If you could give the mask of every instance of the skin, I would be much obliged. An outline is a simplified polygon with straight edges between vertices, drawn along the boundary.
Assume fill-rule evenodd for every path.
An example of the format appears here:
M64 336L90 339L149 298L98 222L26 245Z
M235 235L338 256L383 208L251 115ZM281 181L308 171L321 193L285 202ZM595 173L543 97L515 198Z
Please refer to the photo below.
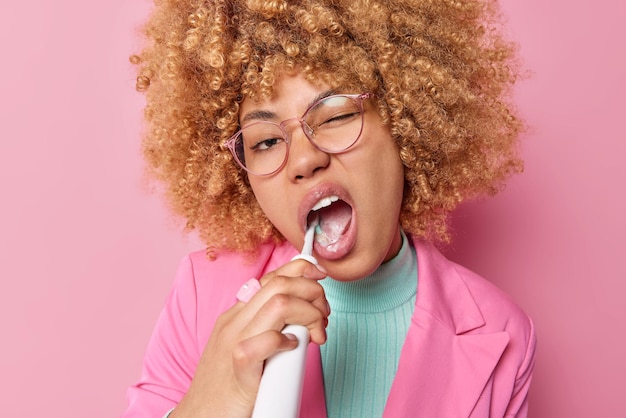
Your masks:
M318 150L306 138L296 123L293 127L289 158L285 166L273 176L249 176L250 184L265 214L290 243L299 249L303 243L302 206L315 190L341 189L347 193L355 214L356 238L348 253L336 260L319 259L319 267L302 260L291 261L260 279L262 287L246 304L239 302L220 316L200 360L189 390L170 417L249 417L252 412L265 360L276 352L294 349L298 341L280 332L287 324L305 325L309 330L312 343L323 344L326 340L325 328L331 311L319 281L328 275L339 280L354 281L364 277L398 253L401 245L399 213L402 200L403 170L396 145L370 99L366 103L364 131L357 144L345 153L331 155ZM274 113L277 122L301 115L318 95L329 90L328 86L311 84L297 74L280 77L270 99L261 102L243 101L240 112L240 120L251 112L261 110Z
M265 359L280 351L291 350L297 346L297 341L280 332L286 324L298 324L308 327L312 343L323 344L326 340L325 328L330 310L322 288L317 281L325 277L325 273L306 261L298 260L286 264L260 279L262 287L247 303L237 302L234 306L219 317L199 362L189 390L169 417L251 417Z
M270 221L295 248L302 248L304 229L299 213L303 200L315 190L331 187L338 187L349 194L355 215L352 220L356 222L356 243L348 254L336 260L325 259L314 253L320 263L335 280L350 281L361 279L376 270L380 264L394 257L400 249L401 239L399 224L399 214L403 197L404 172L398 149L392 138L388 127L383 124L371 98L364 102L365 112L364 129L358 142L346 152L338 154L328 154L315 148L296 124L290 125L292 138L287 162L281 171L271 176L249 176L249 181L259 204ZM276 114L276 122L302 115L318 95L329 90L329 86L309 84L301 75L283 75L274 88L274 95L271 99L257 103L247 100L243 101L240 111L240 119L253 112L261 110Z

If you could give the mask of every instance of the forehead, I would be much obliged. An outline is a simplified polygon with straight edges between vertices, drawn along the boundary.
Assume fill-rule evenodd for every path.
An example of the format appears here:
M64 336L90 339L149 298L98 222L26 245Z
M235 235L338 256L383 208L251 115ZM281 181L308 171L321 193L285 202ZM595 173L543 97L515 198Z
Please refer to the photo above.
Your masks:
M302 115L315 101L333 94L338 90L322 82L315 83L310 82L300 73L295 74L285 74L280 76L274 84L270 95L266 97L247 97L242 101L239 111L240 121L245 121L250 119L252 115L256 114L262 116L273 116L286 118Z

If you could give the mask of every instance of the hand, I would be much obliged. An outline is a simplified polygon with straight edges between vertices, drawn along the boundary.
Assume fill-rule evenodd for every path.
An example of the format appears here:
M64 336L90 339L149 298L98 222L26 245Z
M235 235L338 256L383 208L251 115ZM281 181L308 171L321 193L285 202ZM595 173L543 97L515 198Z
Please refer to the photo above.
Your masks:
M298 343L291 335L282 334L281 330L288 324L304 325L309 329L311 341L322 345L326 340L325 328L328 322L327 318L330 313L323 289L317 281L327 276L318 267L304 260L295 260L260 278L262 288L246 303L238 302L218 318L210 338L201 357L189 390L170 417L242 417L249 418L252 413L265 360L277 352L294 349Z

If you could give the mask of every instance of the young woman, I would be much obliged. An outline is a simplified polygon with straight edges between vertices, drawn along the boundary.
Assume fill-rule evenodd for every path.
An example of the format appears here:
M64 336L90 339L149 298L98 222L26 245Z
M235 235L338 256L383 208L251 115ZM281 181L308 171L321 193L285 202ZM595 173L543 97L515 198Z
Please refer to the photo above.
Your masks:
M171 204L205 240L208 250L190 254L180 265L175 284L148 346L142 379L129 390L129 406L124 417L251 417L265 360L278 352L294 349L299 343L290 333L280 333L286 325L306 325L310 337L300 417L526 417L528 389L533 371L535 339L531 321L508 297L482 278L444 258L432 243L447 241L446 215L465 199L496 192L505 179L522 168L515 149L521 127L507 98L517 74L513 46L502 39L496 25L498 9L494 1L395 0L389 1L187 0L159 2L146 28L147 46L133 61L139 65L138 90L146 91L149 128L144 139L144 152L155 177L166 184ZM314 264L302 259L291 261L303 246L306 229L315 225Z

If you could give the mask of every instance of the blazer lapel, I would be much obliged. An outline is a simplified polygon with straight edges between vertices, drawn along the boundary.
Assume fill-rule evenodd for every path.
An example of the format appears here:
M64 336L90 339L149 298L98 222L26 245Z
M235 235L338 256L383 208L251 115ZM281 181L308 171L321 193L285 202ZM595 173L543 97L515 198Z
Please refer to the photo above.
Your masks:
M403 416L449 418L470 417L509 341L509 335L505 332L480 333L485 321L455 264L449 261L430 244L420 241L414 241L417 254L419 283L414 315L402 350L397 374L391 389L383 417L394 418ZM306 372L300 418L327 418L321 360L319 347L311 343L308 349Z
M299 418L326 418L327 416L324 387L323 375L320 349L318 345L312 343L308 345L306 370Z
M419 283L415 310L407 337L401 353L398 371L390 392L385 411L385 417L409 416L448 418L469 417L509 341L509 336L507 332L482 333L469 331L477 330L485 325L484 319L463 279L458 272L455 265L443 257L432 245L419 241L414 241L418 260L418 273Z

